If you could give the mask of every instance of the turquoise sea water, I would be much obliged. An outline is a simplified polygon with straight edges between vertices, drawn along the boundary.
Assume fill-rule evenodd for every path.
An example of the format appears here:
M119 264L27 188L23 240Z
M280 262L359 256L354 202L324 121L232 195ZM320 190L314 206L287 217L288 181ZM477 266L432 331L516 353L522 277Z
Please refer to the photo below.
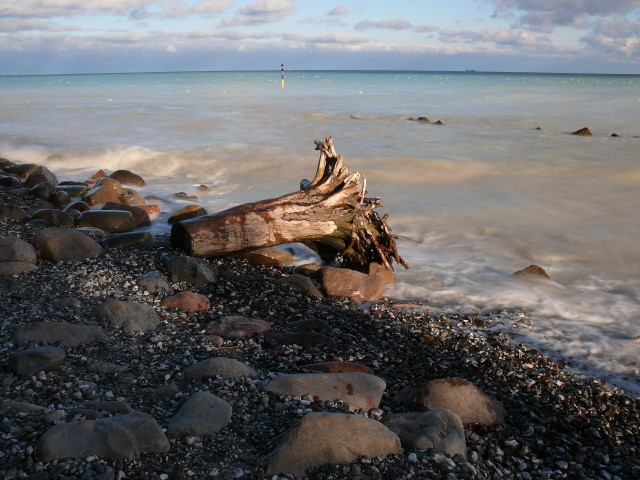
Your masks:
M398 270L399 284L388 293L395 297L425 300L440 310L510 312L501 316L505 330L525 311L532 323L531 329L520 330L521 340L574 360L576 366L640 393L640 346L628 340L640 334L640 76L566 75L466 72L286 72L285 89L280 89L280 72L204 72L0 77L0 155L14 161L46 164L62 178L82 180L98 169L128 168L142 174L149 183L142 193L163 196L163 213L152 228L161 231L167 214L181 204L170 195L178 190L195 195L197 184L211 185L211 190L198 196L209 212L294 191L300 180L314 175L317 159L312 141L330 135L348 167L365 175L370 196L381 196L402 254L412 267ZM523 285L510 281L509 274L534 263L548 270L555 284ZM441 126L408 121L409 116L443 121ZM569 133L586 126L594 133L591 137L575 137Z

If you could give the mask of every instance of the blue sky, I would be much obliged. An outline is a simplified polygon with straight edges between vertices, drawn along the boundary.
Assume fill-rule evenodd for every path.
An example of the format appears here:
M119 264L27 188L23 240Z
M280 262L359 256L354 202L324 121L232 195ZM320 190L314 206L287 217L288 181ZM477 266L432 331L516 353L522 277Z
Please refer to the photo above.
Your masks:
M519 71L597 73L640 73L640 0L231 0L7 0L0 4L0 74L28 74L199 70L273 70L283 63L290 69L370 69Z

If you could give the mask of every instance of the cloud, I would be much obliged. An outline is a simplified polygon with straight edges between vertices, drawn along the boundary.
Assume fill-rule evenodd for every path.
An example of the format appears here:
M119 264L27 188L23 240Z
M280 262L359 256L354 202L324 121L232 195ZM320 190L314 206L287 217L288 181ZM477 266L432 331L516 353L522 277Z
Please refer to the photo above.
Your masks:
M549 31L556 26L564 26L583 27L588 25L590 17L605 17L613 15L624 15L640 7L640 0L501 0L492 0L496 7L496 16L502 15L508 17L515 18L519 25Z
M219 25L221 27L237 26L246 25L250 26L276 22L293 13L297 10L296 3L292 0L255 0L241 10L232 18L226 18L221 21Z
M349 12L348 11L343 5L339 5L337 6L327 13L328 16L338 16L345 15Z
M70 17L92 13L106 13L126 15L131 11L143 8L157 2L157 0L22 0L19 2L12 2L8 5L4 5L0 10L0 17L7 18L39 18Z
M354 26L356 30L382 29L403 30L411 30L414 28L411 23L403 19L398 18L394 18L387 21L381 21L375 22L368 20L363 21L359 22Z
M0 33L29 31L54 32L74 31L79 30L77 27L66 26L51 22L47 22L34 19L4 19L0 18Z
M598 20L595 24L595 29L579 40L591 49L595 49L609 57L622 61L636 63L640 63L640 24L625 20L619 17L616 17L611 20Z

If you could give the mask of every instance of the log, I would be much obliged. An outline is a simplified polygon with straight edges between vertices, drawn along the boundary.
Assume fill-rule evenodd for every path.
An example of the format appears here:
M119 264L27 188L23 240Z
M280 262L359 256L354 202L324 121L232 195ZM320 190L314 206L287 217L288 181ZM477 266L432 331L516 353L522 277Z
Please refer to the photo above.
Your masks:
M171 245L186 251L189 255L208 258L216 256L246 252L269 246L300 242L316 250L325 261L338 260L345 267L363 270L371 263L379 263L393 271L392 261L409 268L398 252L395 240L387 223L388 214L380 218L375 209L381 206L379 198L366 198L366 178L358 172L352 172L344 165L342 156L335 153L332 136L320 141L315 141L316 149L321 151L314 180L302 180L298 191L276 198L241 205L213 214L182 221L173 225L170 238Z

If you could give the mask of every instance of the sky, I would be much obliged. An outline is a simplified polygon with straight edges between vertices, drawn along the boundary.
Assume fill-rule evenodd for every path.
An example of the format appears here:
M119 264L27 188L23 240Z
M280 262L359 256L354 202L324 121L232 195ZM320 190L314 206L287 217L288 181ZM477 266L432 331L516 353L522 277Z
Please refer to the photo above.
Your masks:
M578 73L621 73L640 74L640 0L260 0L3 0L0 4L0 75L160 71L277 70L282 62L290 70L458 70Z

